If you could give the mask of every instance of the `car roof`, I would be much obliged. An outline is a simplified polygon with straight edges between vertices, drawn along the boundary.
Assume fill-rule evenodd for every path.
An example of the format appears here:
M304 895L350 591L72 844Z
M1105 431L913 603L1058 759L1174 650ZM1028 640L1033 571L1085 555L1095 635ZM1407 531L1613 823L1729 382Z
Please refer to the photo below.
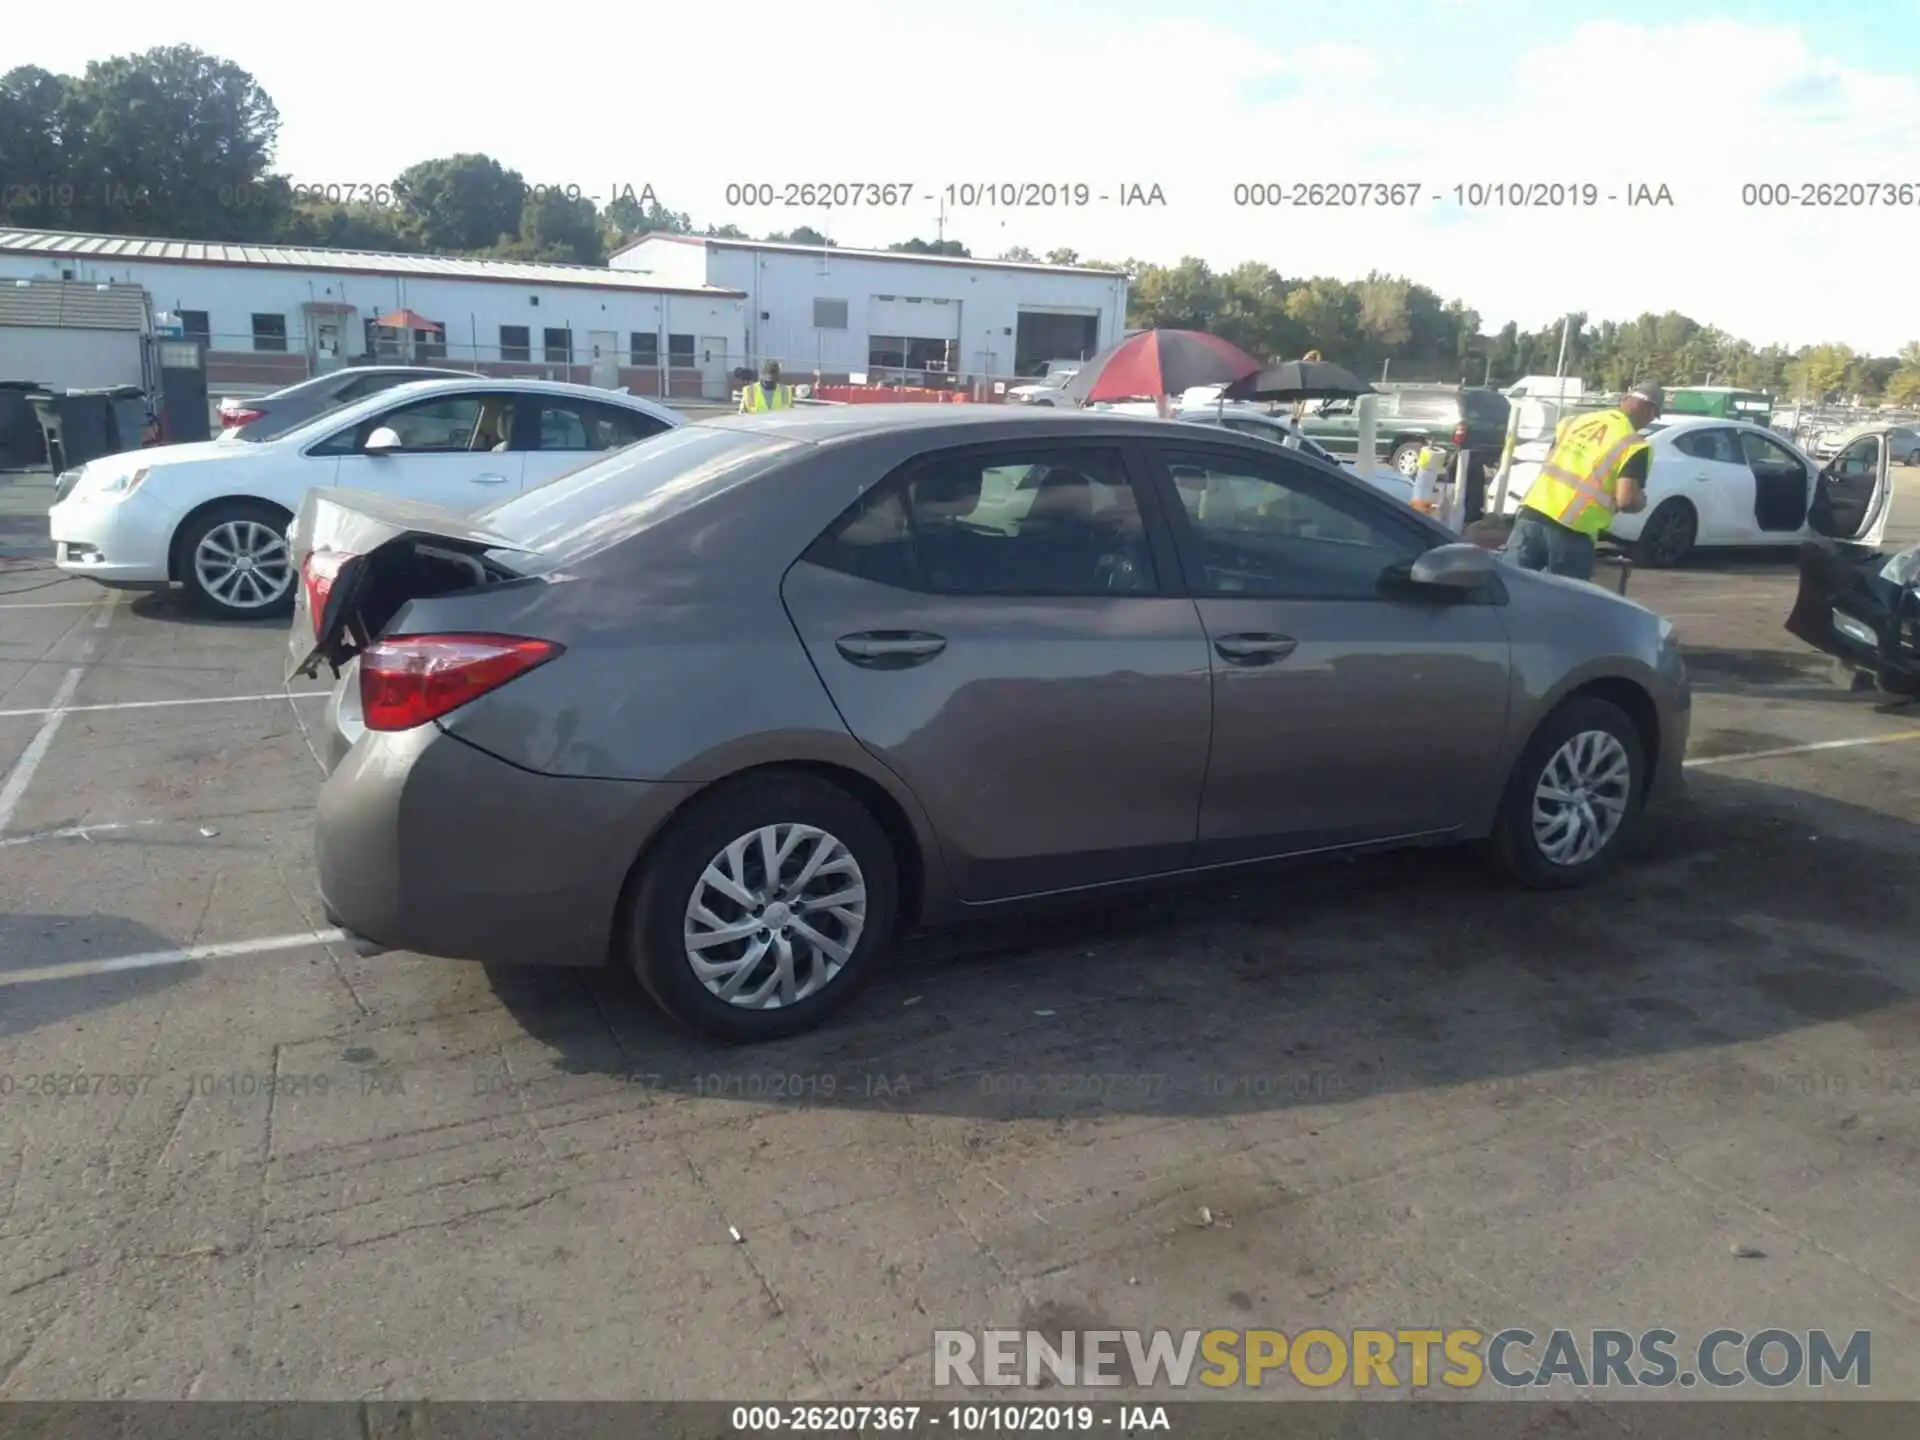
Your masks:
M785 441L816 444L843 443L886 432L912 430L929 444L982 442L1043 432L1054 436L1088 438L1164 437L1166 423L1156 415L1130 415L1117 412L988 404L939 405L906 403L799 408L752 415L722 415L694 422L709 427L756 429Z

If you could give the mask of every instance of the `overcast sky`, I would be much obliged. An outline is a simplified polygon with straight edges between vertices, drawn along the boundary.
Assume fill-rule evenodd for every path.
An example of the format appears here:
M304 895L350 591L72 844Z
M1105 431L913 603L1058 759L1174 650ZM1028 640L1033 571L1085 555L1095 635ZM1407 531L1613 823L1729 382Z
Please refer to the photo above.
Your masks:
M1575 308L1599 320L1673 308L1759 343L1840 341L1885 354L1920 336L1920 290L1912 278L1920 207L1920 12L1914 0L1722 5L1495 0L1309 3L829 0L755 7L580 2L552 11L337 0L296 17L228 6L159 7L95 0L82 26L58 7L24 6L7 20L7 60L76 73L105 53L185 41L243 65L265 85L283 115L278 168L300 182L379 184L416 159L478 149L541 181L600 197L649 184L670 207L758 232L808 223L853 246L933 234L944 187L1008 181L1086 183L1096 195L1158 184L1166 206L948 210L945 232L981 254L1069 246L1104 259L1264 261L1288 275L1398 272L1478 308L1486 325L1540 326ZM894 210L729 210L726 186L752 182L909 182L914 201ZM1368 181L1419 184L1420 198L1403 209L1237 208L1235 184ZM1780 209L1744 205L1743 185L1904 183L1908 207ZM1593 183L1604 198L1595 209L1473 207L1456 201L1454 186ZM1628 207L1635 185L1669 189L1671 207Z

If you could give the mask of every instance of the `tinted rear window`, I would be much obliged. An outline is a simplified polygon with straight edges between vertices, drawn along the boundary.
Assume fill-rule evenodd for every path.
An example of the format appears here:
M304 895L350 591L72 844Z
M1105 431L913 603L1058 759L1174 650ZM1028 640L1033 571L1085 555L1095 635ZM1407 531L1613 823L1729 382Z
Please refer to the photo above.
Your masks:
M751 430L690 425L676 429L566 473L549 482L479 513L475 521L538 554L539 559L501 557L518 571L533 572L564 567L619 542L757 474L798 447Z
M1464 417L1470 424L1506 426L1511 404L1505 397L1494 391L1486 389L1466 389L1460 392Z

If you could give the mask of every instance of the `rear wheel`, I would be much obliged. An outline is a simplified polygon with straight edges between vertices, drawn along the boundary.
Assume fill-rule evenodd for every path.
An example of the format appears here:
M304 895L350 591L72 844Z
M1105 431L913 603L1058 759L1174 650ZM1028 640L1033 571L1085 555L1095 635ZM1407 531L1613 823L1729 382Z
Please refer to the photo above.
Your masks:
M1616 865L1626 836L1638 816L1645 791L1646 751L1634 723L1617 705L1595 698L1577 696L1549 715L1532 737L1510 776L1492 837L1491 853L1501 869L1531 889L1571 888L1596 878Z
M285 532L290 518L283 512L261 502L237 500L214 506L191 521L179 537L179 574L194 606L221 619L241 620L284 617L292 610L294 574Z
M1650 568L1670 568L1679 564L1692 553L1697 539L1698 518L1693 506L1687 500L1674 498L1662 502L1648 518L1632 548L1634 561Z
M864 806L839 788L809 774L770 772L727 784L692 804L644 861L628 930L630 961L645 989L671 1016L713 1037L737 1043L781 1038L811 1028L848 998L874 968L891 939L897 908L897 864L885 832Z
M1401 475L1411 478L1417 474L1420 451L1424 448L1420 441L1402 443L1391 452L1390 463Z

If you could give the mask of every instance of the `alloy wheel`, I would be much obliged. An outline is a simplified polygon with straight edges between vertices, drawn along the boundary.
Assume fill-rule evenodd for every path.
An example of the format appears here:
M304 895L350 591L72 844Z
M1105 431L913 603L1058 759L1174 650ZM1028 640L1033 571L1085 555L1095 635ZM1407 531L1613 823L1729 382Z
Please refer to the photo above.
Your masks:
M1695 536L1691 510L1679 505L1663 516L1656 515L1651 522L1652 536L1642 537L1651 557L1656 564L1667 565L1677 563L1691 549Z
M805 1000L831 984L851 958L866 925L868 902L865 878L850 848L835 835L806 824L768 824L734 839L709 861L694 888L684 914L683 941L687 961L697 979L716 998L745 1009L777 1009Z
M194 573L203 591L234 610L265 609L280 600L287 592L293 577L285 537L268 525L251 519L225 521L209 530L197 544L193 558Z
M1545 766L1535 788L1532 815L1533 838L1542 856L1553 864L1570 868L1594 859L1612 841L1624 819L1632 792L1632 764L1625 747L1615 735L1598 729L1579 732L1562 744Z

